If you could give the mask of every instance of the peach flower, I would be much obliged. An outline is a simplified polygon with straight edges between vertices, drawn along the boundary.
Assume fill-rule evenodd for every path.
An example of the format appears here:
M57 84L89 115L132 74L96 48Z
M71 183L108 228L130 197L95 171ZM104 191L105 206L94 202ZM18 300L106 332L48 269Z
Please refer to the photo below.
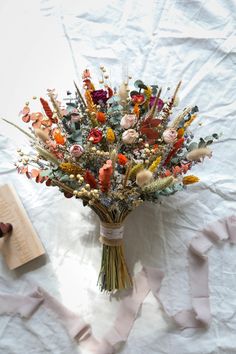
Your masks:
M139 135L134 129L129 129L125 131L122 135L122 140L124 144L133 144L137 139Z
M122 118L120 124L122 128L127 129L128 129L134 126L137 121L137 119L136 115L132 114L125 114Z
M166 129L163 133L163 139L165 143L170 144L174 143L176 139L178 134L175 129L171 128Z

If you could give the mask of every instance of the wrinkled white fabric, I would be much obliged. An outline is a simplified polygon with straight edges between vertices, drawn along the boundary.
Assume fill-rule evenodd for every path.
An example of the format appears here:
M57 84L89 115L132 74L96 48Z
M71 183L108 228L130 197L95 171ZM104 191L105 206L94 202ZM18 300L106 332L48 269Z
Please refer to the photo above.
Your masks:
M18 114L24 103L34 95L43 95L47 88L56 88L61 96L68 89L73 92L73 79L79 82L81 73L86 66L90 69L96 84L99 64L105 65L115 85L120 81L122 66L127 64L131 75L149 84L155 82L162 86L164 92L166 86L174 87L181 78L183 83L178 110L190 104L198 104L200 111L199 120L192 124L196 137L205 136L215 132L223 132L220 142L213 145L213 158L191 171L200 177L201 182L174 196L162 199L162 205L146 204L133 212L126 221L124 237L128 264L131 272L136 272L144 265L156 267L166 272L160 295L162 300L172 315L183 308L191 308L187 267L187 249L190 239L205 225L223 216L235 213L236 207L235 112L236 83L235 66L236 36L235 1L185 1L179 0L155 1L127 0L101 1L23 0L19 2L9 0L0 2L0 33L1 39L0 78L1 115L18 122ZM0 137L0 183L13 182L48 253L48 258L34 262L15 272L10 272L0 257L0 289L7 288L9 292L27 292L30 288L31 281L35 281L66 305L83 316L87 322L92 323L96 337L103 337L120 304L113 298L110 303L106 295L100 293L96 285L101 256L101 247L98 241L99 223L90 210L82 207L80 202L64 199L55 188L47 188L16 174L12 169L14 158L14 147L26 142L25 137L0 122L0 133L13 137L11 142L4 137ZM236 309L236 281L235 250L228 243L209 251L209 284L211 300L212 323L207 331L186 330L179 334L156 306L156 301L151 295L146 298L142 310L142 315L135 323L126 346L119 351L123 354L223 354L231 354L235 351ZM67 340L62 346L64 333L61 328L52 326L55 334L43 337L44 331L39 319L34 318L33 325L36 329L33 340L19 323L8 336L1 335L0 348L5 354L33 352L58 354L66 352L73 353ZM21 348L16 340L12 340L13 334L21 339ZM0 319L0 329L4 328L7 320ZM49 326L54 322L49 319L45 321Z

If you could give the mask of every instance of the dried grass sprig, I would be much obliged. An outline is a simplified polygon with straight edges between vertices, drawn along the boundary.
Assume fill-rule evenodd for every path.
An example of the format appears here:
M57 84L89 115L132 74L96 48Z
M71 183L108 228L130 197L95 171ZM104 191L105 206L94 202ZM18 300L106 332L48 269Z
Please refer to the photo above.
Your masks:
M207 147L203 148L195 149L188 153L186 156L189 161L201 161L202 158L203 160L206 156L210 158L212 155L212 151L208 148Z
M27 132L16 124L4 118L1 118L2 120L18 129L20 131L25 135L32 140L35 140L35 137Z
M179 115L178 115L170 125L170 128L176 129L177 130L181 122L182 122L186 115L187 115L191 112L193 107L188 107Z
M60 108L55 98L53 93L51 92L50 91L48 95L52 103L53 107L56 112L57 116L59 118L60 122L63 118Z
M153 193L157 191L162 190L166 188L171 185L174 181L174 177L173 176L169 176L169 177L160 178L156 180L148 185L142 188L143 192L146 193Z
M126 171L123 182L123 187L124 189L127 185L127 183L129 179L132 167L132 163L130 160L126 166Z
M49 161L58 166L60 165L60 161L56 159L56 157L47 150L46 150L41 147L37 145L35 146L37 147L35 147L38 152L44 159Z

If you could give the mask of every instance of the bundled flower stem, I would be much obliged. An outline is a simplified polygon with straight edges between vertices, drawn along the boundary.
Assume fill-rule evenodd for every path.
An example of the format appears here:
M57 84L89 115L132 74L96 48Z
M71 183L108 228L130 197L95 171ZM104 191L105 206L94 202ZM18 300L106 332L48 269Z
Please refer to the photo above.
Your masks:
M200 180L194 175L186 175L194 166L212 155L209 145L218 138L218 134L207 135L196 142L189 128L196 118L198 109L196 106L187 108L172 120L173 109L178 103L177 95L180 88L180 81L172 95L166 99L161 97L162 91L156 83L150 87L140 80L134 82L133 91L129 88L131 77L125 77L118 90L110 88L110 81L105 68L100 66L101 74L100 86L97 90L91 80L90 70L86 69L83 73L81 86L74 83L77 97L73 98L67 92L66 105L62 106L53 90L48 90L49 102L41 97L39 101L40 112L31 112L28 101L20 112L23 122L30 124L30 133L6 120L10 124L16 127L30 139L31 153L27 153L19 149L19 159L16 165L18 172L34 179L36 183L44 183L48 186L56 186L68 198L74 198L82 200L84 206L90 207L99 217L101 224L100 240L102 244L102 257L98 283L102 291L112 292L118 290L132 287L132 280L125 261L123 230L126 217L137 207L145 201L158 202L163 197L169 196Z

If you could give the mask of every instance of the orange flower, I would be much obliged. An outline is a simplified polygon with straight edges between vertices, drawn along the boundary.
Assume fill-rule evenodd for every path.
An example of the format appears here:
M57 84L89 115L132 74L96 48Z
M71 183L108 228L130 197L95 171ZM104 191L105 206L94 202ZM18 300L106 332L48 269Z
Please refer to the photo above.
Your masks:
M166 176L164 177L168 177L172 175L171 174L170 170L166 170L164 175Z
M60 130L56 129L55 130L53 134L53 137L57 144L61 145L65 145L66 141L65 137L61 134Z
M123 166L126 165L126 164L128 161L127 157L124 155L120 153L119 155L118 153L118 160L119 164Z
M154 144L152 148L156 151L155 152L157 151L159 147L158 144Z
M137 103L134 105L133 112L137 117L139 117L140 109Z
M178 133L177 137L179 138L183 137L185 131L184 128L180 128L178 129Z
M104 124L106 121L106 115L102 112L97 112L96 117L98 122Z

